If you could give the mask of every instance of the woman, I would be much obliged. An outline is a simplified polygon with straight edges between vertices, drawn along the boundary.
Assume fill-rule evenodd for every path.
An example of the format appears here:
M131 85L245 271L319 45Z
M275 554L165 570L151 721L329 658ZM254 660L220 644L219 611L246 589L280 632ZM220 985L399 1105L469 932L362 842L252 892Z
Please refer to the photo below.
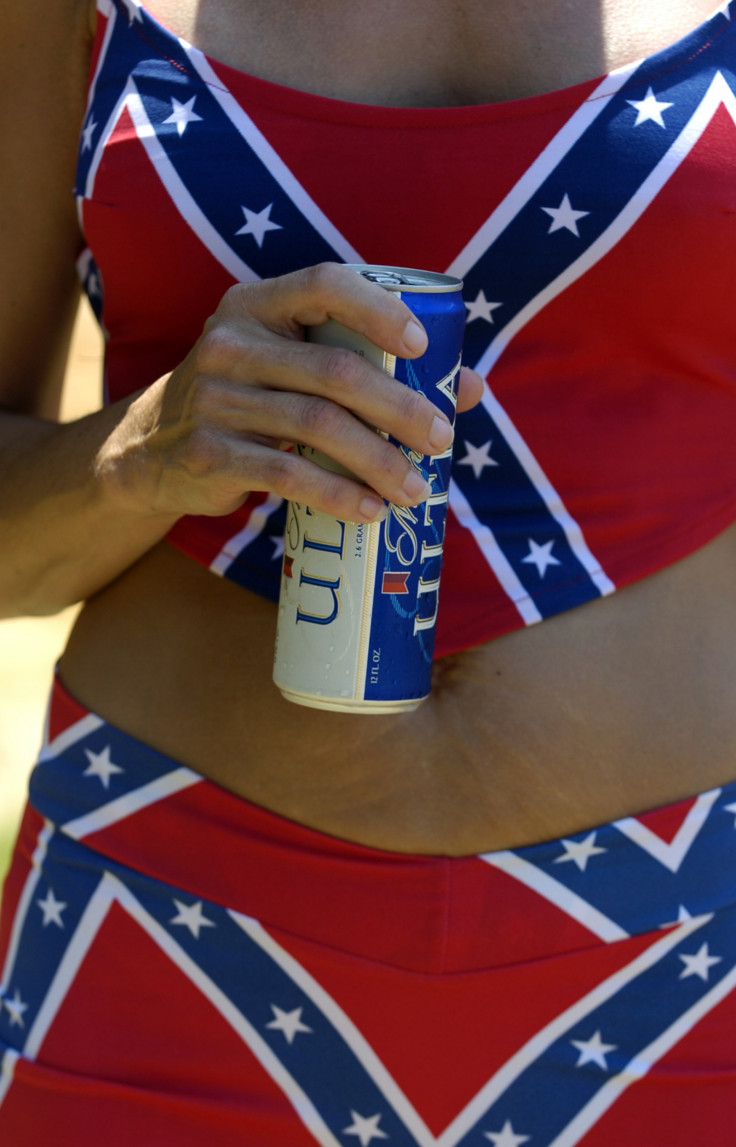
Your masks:
M49 11L33 1L4 13L3 519L2 612L45 613L87 598L60 664L46 737L5 898L0 1128L14 1144L81 1143L104 1134L109 1143L472 1143L723 1143L736 1111L733 887L736 629L731 308L735 35L729 3L552 3L300 5L119 0L65 0ZM426 343L401 301L334 264L346 260L428 267L466 278L466 361L489 379L482 405L477 375L463 371L433 694L416 711L393 716L342 715L289 705L270 682L282 499L296 499L351 521L379 518L385 501L414 506L428 493L403 455L362 425L375 424L427 455L446 449L452 432L433 408L354 357L303 344L303 329L332 315L396 355L419 356ZM52 422L75 299L75 262L108 336L106 409L69 427ZM356 482L318 469L279 446L304 440L357 472Z

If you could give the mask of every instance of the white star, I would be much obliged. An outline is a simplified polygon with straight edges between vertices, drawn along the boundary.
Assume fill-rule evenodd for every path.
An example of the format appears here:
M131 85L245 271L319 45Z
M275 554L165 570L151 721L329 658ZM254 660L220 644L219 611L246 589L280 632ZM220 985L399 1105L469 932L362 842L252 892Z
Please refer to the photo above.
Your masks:
M667 127L666 126L662 117L662 112L666 109L673 106L671 102L658 101L651 87L649 87L645 99L640 101L628 100L626 102L637 110L637 117L634 126L638 126L643 123L649 121L653 121L663 128Z
M554 862L559 863L567 861L573 861L581 871L585 871L589 859L594 855L603 853L608 850L595 845L595 831L589 834L584 840L577 842L565 839L561 842L566 850L564 855L557 857Z
M731 0L724 0L724 2L717 7L714 12L713 16L720 14L724 15L728 19L730 15L729 11Z
M252 235L259 248L262 247L265 234L270 231L283 228L280 225L270 220L270 212L274 203L270 203L261 212L256 213L241 205L242 210L247 222L234 234L239 235Z
M274 1020L265 1025L268 1029L281 1031L285 1036L287 1043L292 1044L296 1034L300 1032L310 1033L314 1030L302 1023L301 1018L303 1008L299 1007L288 1013L271 1003L271 1008L275 1016Z
M23 1002L18 989L15 990L13 1001L6 998L2 1001L5 1008L10 1014L10 1020L11 1026L16 1026L25 1027L23 1016L29 1005Z
M465 323L469 323L479 318L493 324L494 320L491 312L503 304L496 302L490 302L486 300L483 289L481 289L473 302L464 302L468 312Z
M548 231L548 235L560 229L567 229L574 235L579 237L579 232L577 226L577 220L588 215L591 212L574 210L571 205L569 197L566 192L558 208L542 207L541 209L553 219Z
M603 1069L608 1070L605 1055L611 1051L616 1050L617 1045L607 1045L602 1042L600 1031L596 1031L594 1035L587 1041L572 1040L571 1042L579 1051L580 1055L575 1066L580 1067L588 1063L595 1063Z
M378 1114L368 1117L363 1117L351 1109L350 1113L353 1120L352 1124L343 1130L343 1134L357 1136L360 1140L361 1147L368 1147L373 1138L386 1139L390 1137L377 1126L382 1115Z
M98 125L92 118L84 129L82 133L83 142L82 147L82 152L92 148L92 136Z
M668 928L677 926L692 919L692 916L684 906L680 904L678 913L678 917L676 921L670 921L659 926L661 928Z
M97 274L93 272L89 276L86 282L86 287L87 293L91 296L100 297L102 293L99 278Z
M49 923L53 923L61 928L65 927L60 915L68 905L67 903L56 899L53 890L49 888L45 899L36 901L43 911L43 926L46 927Z
M109 789L111 775L126 771L121 767L116 765L110 760L110 747L108 744L100 754L87 749L83 750L90 763L83 776L97 776L105 788Z
M511 1122L507 1119L501 1131L496 1133L488 1132L483 1132L484 1136L492 1142L495 1147L515 1147L529 1140L531 1136L515 1134Z
M173 925L182 925L188 928L195 939L199 939L199 933L202 927L215 927L215 923L202 915L202 902L199 901L189 907L174 898L174 902L178 910L178 914L169 922Z
M707 942L704 942L696 954L692 955L679 955L679 959L686 965L679 977L681 979L696 975L704 981L708 981L709 977L709 968L722 960L722 957L710 956Z
M464 439L464 445L466 449L467 453L464 458L459 460L458 464L471 466L475 477L480 478L485 467L488 466L499 466L499 463L491 458L489 453L492 443L491 439L478 448L468 441Z
M277 561L284 555L284 540L283 536L274 536L270 539L274 549L271 559L273 561Z
M202 117L193 111L193 106L196 99L196 94L185 104L172 97L171 100L173 109L172 114L162 123L167 124L172 123L176 125L179 136L181 137L189 123L198 121L202 121Z
M562 563L552 555L551 551L554 544L554 539L548 542L540 545L529 537L530 552L522 561L523 563L535 565L541 578L545 576L547 569L550 565L561 565Z
M128 10L129 22L132 26L133 20L143 22L143 18L140 6L137 2L137 0L122 0Z

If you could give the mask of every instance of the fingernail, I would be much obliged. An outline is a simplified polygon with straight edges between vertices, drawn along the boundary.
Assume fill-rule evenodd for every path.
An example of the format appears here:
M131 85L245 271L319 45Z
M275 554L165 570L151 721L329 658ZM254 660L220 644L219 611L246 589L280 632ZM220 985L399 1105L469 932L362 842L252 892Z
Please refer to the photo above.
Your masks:
M408 321L404 329L403 336L403 340L408 350L413 354L422 354L426 349L428 342L426 333L421 325L412 319Z
M368 521L380 521L384 519L388 516L388 508L383 501L371 496L366 496L360 501L359 510L362 516Z
M415 502L419 502L425 500L431 493L431 488L419 472L413 469L408 472L403 484L402 489L406 495Z
M435 416L431 426L428 438L432 448L438 452L443 451L449 447L453 440L454 436L454 432L450 423L438 416Z

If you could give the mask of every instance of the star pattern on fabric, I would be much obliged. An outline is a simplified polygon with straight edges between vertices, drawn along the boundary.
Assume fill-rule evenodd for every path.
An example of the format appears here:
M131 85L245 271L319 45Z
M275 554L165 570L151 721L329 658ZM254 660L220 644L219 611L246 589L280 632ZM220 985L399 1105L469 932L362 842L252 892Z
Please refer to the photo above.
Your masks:
M714 16L720 14L727 18L730 18L730 8L731 0L724 0L715 10L713 14Z
M42 909L43 915L43 928L52 923L61 928L65 927L61 916L62 912L68 907L67 903L56 899L53 889L49 888L45 898L36 900L37 905Z
M572 841L564 838L561 842L566 852L555 859L554 864L569 861L575 862L580 871L585 871L589 860L595 855L605 853L607 849L595 845L596 832L592 831L583 841Z
M692 919L692 915L683 905L679 905L678 915L677 920L669 921L659 926L661 929L675 927Z
M709 969L714 965L722 961L722 957L710 955L707 942L703 942L697 953L691 955L679 954L678 958L684 963L685 967L680 974L679 979L683 979L692 976L696 976L707 982L709 978Z
M163 120L163 124L175 124L177 128L178 134L181 138L189 124L197 121L201 122L203 118L193 111L193 106L197 97L195 95L183 105L178 99L172 97L172 106L173 110L167 119Z
M466 465L472 467L475 478L480 478L484 470L488 465L493 467L501 465L498 462L490 457L490 449L492 445L492 440L487 441L482 445L478 447L475 446L467 440L464 440L464 445L467 452L464 458L458 460L458 465Z
M570 1041L580 1054L575 1066L582 1067L589 1063L593 1063L605 1070L609 1070L605 1055L617 1049L617 1045L603 1043L599 1029L589 1040L574 1040Z
M301 1006L289 1012L284 1011L276 1005L272 1004L270 1006L274 1014L274 1019L265 1025L265 1028L282 1032L288 1044L292 1044L297 1033L312 1033L313 1029L302 1022L301 1018L303 1010Z
M554 545L554 539L543 544L539 544L529 537L530 553L521 560L525 564L531 564L535 565L541 578L544 578L549 566L562 564L551 552Z
M22 1000L19 990L16 989L12 1000L5 998L2 999L2 1004L5 1010L9 1013L11 1026L16 1026L25 1027L25 1022L22 1017L27 1010L29 1005Z
M672 102L658 101L650 85L644 99L639 101L627 99L627 103L636 109L637 117L634 126L636 127L646 122L651 121L664 128L666 127L662 115L663 111L673 106Z
M283 535L277 535L270 538L271 543L273 547L273 553L271 557L271 561L278 561L283 557L285 545Z
M92 137L99 124L92 118L90 118L89 122L82 132L82 152L83 152L92 148Z
M527 1135L520 1134L516 1134L510 1121L506 1120L500 1132L483 1132L484 1136L493 1143L493 1147L517 1147L521 1144L528 1141L531 1137Z
M129 22L132 25L135 20L143 23L143 15L139 4L134 0L123 0L123 4L127 10Z
M99 754L87 749L83 750L88 759L89 765L82 775L88 777L97 777L107 790L110 786L110 780L113 775L122 773L126 770L110 761L110 754L111 750L109 744Z
M547 235L562 229L567 230L577 237L580 237L577 225L578 220L590 214L590 212L573 209L568 194L565 193L559 207L555 208L549 207L540 208L551 217L552 221L548 230Z
M273 207L273 202L257 213L242 205L240 206L247 222L234 234L239 235L251 235L260 249L263 245L264 238L267 232L284 228L280 225L270 220L270 213Z
M390 1137L377 1126L381 1118L381 1114L376 1114L369 1117L364 1117L351 1109L350 1114L353 1121L351 1125L343 1130L343 1134L356 1136L359 1140L362 1147L367 1147L375 1139L386 1139Z
M199 934L202 927L216 927L215 923L203 915L202 902L198 901L189 907L174 897L174 903L178 911L178 915L170 920L171 925L179 925L187 928L195 939L199 940Z
M471 302L465 301L465 305L467 309L466 323L469 323L477 319L481 319L492 324L495 323L491 312L504 304L497 302L487 301L483 290L481 289L475 299Z

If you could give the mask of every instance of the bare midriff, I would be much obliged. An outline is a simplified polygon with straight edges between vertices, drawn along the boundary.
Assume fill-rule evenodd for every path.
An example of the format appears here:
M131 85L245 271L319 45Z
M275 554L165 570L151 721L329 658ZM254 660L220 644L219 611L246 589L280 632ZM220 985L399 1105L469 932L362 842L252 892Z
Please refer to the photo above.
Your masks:
M163 541L83 608L61 663L61 677L71 692L103 718L258 805L331 834L373 846L407 852L463 855L568 835L602 822L683 798L736 778L736 526L696 552L607 598L436 661L432 696L413 712L388 716L340 714L297 706L283 700L271 679L276 606L214 575ZM588 79L669 43L701 21L715 4L694 0L671 3L551 0L383 5L396 23L390 43L404 60L422 56L408 47L426 44L423 68L398 82L390 58L381 67L358 65L366 15L377 6L318 3L300 6L299 53L292 53L291 4L159 0L148 7L166 25L232 66L308 91L373 103L468 103L527 96ZM315 53L327 25L333 66Z
M222 580L163 542L83 609L61 664L61 675L71 692L101 716L229 789L280 814L338 836L398 851L462 855L555 837L703 791L736 777L736 588L736 528L663 571L596 602L435 662L433 693L416 711L391 716L340 714L297 706L283 699L271 679L276 606Z

